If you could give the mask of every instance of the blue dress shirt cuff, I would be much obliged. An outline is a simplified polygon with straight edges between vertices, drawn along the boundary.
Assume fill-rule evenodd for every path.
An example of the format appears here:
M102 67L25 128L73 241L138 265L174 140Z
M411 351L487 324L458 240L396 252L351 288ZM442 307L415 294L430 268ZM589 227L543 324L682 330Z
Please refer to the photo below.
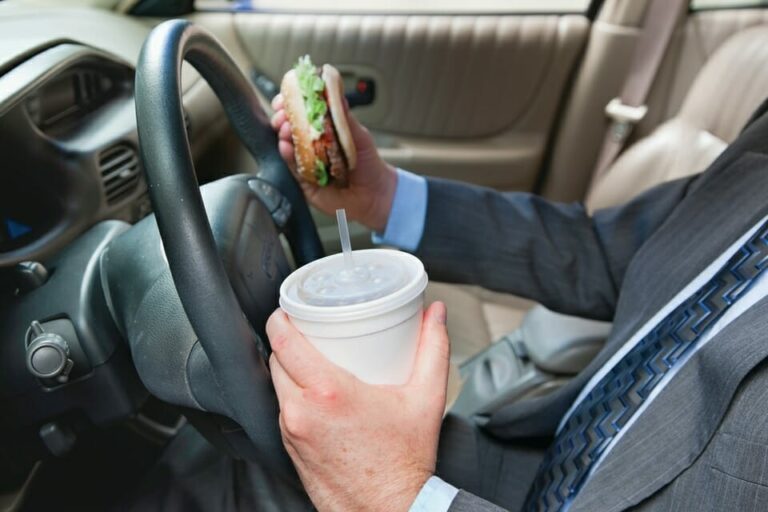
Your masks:
M397 173L398 177L396 189L384 234L373 233L372 238L373 243L391 246L408 251L415 251L419 244L423 234L426 218L428 185L425 178L398 168Z
M408 512L447 512L451 504L458 493L458 489L433 475L424 485L411 506Z

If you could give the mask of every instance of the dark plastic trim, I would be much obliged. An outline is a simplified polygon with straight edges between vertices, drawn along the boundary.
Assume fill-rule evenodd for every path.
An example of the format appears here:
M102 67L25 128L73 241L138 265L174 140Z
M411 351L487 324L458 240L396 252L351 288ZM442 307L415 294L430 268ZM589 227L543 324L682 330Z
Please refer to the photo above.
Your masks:
M301 246L301 261L322 255L321 245L300 189L277 153L276 136L248 81L222 46L212 35L187 21L172 20L163 23L153 30L142 48L137 69L135 94L140 147L152 202L171 273L185 311L213 368L213 377L228 410L214 411L228 416L241 425L269 467L293 475L293 468L282 446L278 425L278 408L267 365L257 346L263 344L244 315L220 258L202 201L191 156L183 114L180 84L182 62L187 59L209 83L220 100L235 131L257 162L263 178L273 183L289 200L293 206L291 238Z

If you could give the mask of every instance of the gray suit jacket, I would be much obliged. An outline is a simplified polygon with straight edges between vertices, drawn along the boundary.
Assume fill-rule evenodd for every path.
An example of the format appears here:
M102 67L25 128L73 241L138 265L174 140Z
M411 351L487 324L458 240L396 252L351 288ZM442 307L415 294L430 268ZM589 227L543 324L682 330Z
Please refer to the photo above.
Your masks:
M426 229L418 252L433 279L475 284L532 298L559 312L615 321L613 331L601 354L569 384L550 395L502 407L492 417L485 430L502 442L488 449L499 450L532 437L552 436L558 423L585 383L638 328L768 211L768 114L757 119L703 175L658 186L626 205L588 216L581 204L554 204L529 194L505 193L430 179ZM571 511L665 510L768 511L768 299L761 300L696 353L617 444L575 499ZM511 481L513 472L502 464L482 471L497 471L495 488L522 486L522 493L486 492L481 498L462 491L453 503L452 511L499 510L484 497L514 510L519 509L536 467ZM504 494L513 498L496 499Z

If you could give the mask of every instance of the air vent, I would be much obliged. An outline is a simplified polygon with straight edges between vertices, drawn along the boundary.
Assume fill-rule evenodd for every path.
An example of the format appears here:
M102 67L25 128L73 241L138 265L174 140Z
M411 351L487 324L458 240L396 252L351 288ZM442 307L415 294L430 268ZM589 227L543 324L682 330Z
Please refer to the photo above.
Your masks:
M139 181L140 167L139 158L135 150L128 145L120 144L107 149L100 153L98 162L104 189L108 204L116 203L130 194L137 188Z

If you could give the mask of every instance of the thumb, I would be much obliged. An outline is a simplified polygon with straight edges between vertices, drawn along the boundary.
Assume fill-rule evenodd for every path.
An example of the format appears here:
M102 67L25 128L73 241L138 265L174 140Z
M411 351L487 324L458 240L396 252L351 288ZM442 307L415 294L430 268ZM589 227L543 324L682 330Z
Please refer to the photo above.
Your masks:
M375 147L373 139L367 128L360 123L354 115L350 113L346 101L345 102L345 112L352 137L356 147L360 150Z
M448 375L450 359L450 345L446 325L447 313L445 305L441 302L434 302L425 313L421 331L415 366L410 381L414 385L428 387L433 393L437 391L445 393Z

